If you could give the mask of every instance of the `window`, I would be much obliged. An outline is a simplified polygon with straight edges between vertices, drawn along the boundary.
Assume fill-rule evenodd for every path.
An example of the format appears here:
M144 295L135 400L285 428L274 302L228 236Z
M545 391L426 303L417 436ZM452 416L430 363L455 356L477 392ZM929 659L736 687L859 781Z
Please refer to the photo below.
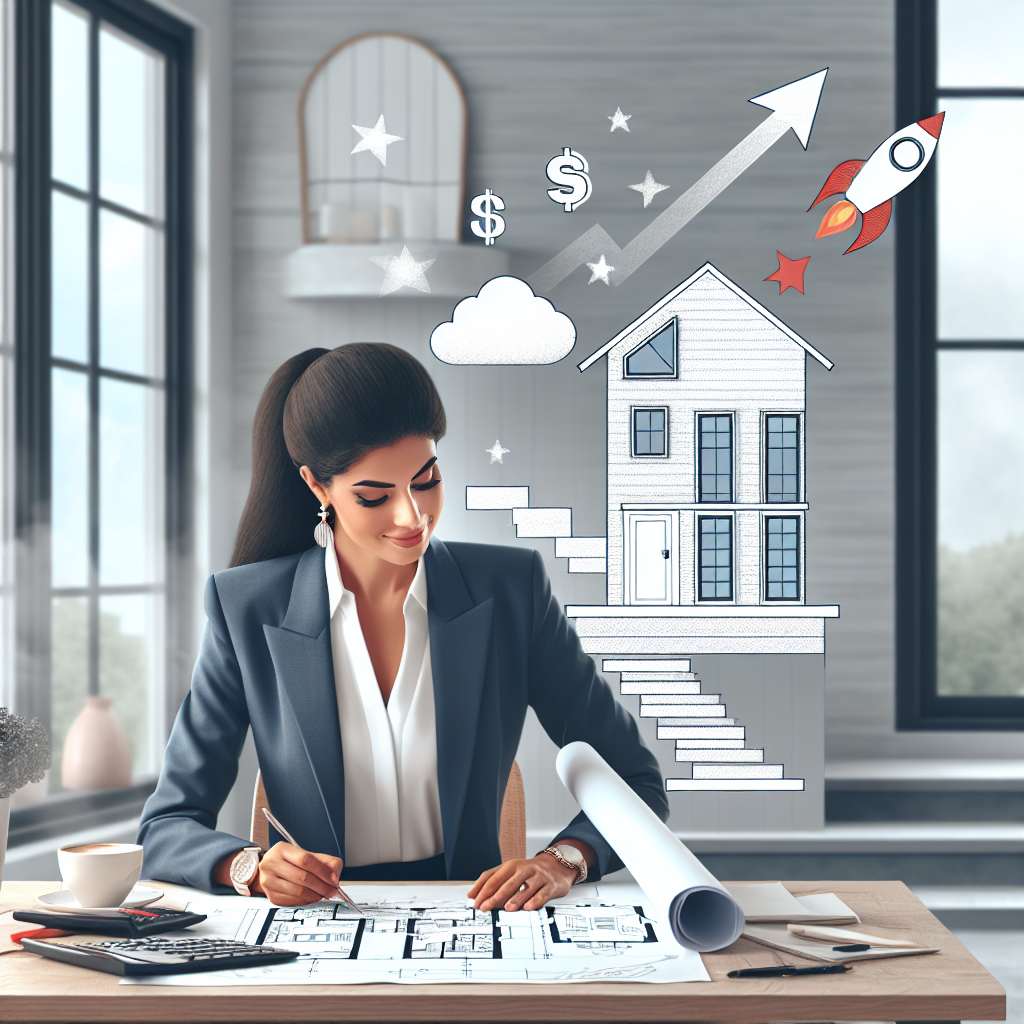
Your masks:
M632 454L636 457L666 457L668 453L667 448L667 423L668 411L666 407L657 408L633 408L632 413Z
M133 747L130 779L107 780L105 786L143 785L158 769L170 718L187 683L179 652L190 649L186 597L190 577L191 243L191 29L144 0L56 0L17 5L18 70L18 152L16 403L16 530L24 548L16 570L18 666L15 708L44 720L54 745L49 794L61 789L64 739L89 698L109 699Z
M799 576L800 528L800 518L795 516L765 516L765 599L770 601L779 600L800 600Z
M770 503L795 502L799 500L799 417L795 415L766 415L765 500Z
M698 517L699 541L699 599L709 601L732 601L732 517Z
M732 498L732 417L727 414L703 415L698 417L699 450L698 466L699 486L699 502L730 502Z
M663 378L676 376L676 321L674 317L669 323L625 356L625 365L624 376L629 377L646 377Z
M1024 729L1024 595L1017 583L1024 575L1024 240L1024 207L1005 200L1005 169L1024 163L1024 69L1018 41L1024 36L1024 7L1014 0L939 0L925 4L902 0L897 6L897 125L945 111L941 139L931 165L897 202L897 621L898 727L914 729Z

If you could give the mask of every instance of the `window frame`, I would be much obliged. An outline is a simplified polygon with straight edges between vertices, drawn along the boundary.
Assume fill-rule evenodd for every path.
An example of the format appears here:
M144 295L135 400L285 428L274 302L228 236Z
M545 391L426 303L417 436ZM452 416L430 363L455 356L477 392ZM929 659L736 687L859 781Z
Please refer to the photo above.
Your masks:
M636 345L622 356L622 375L624 380L657 380L678 379L679 373L678 328L678 318L673 315L667 322L646 336ZM673 359L673 371L666 373L633 374L628 371L628 359L670 326L672 333Z
M736 548L736 530L735 515L719 512L708 514L697 513L694 545L695 561L695 584L694 595L696 604L721 605L736 604L736 569L737 565ZM724 520L728 522L729 550L730 557L729 568L729 597L703 597L701 593L702 550L702 524L704 520L715 521Z
M804 501L804 486L805 474L804 460L805 450L804 445L803 412L764 410L761 417L762 431L762 451L763 467L761 483L762 491L762 502L766 504L798 504ZM797 437L796 452L797 463L796 476L797 490L796 497L790 501L782 501L774 500L769 497L769 420L774 417L796 418L796 433Z
M896 343L895 474L896 504L895 553L896 730L1024 730L1024 697L938 695L937 688L937 361L940 350L1024 349L1024 341L939 341L937 330L937 207L936 170L942 147L914 185L898 198L895 252ZM1024 97L1024 88L938 88L937 7L935 0L896 0L896 125L904 125L936 112L939 98L989 98Z
M802 513L763 513L762 518L762 541L763 545L762 570L762 603L771 605L788 604L802 604L804 599L804 522ZM769 589L768 570L770 523L778 520L787 520L796 522L796 579L797 593L796 597L769 597Z
M40 718L49 731L51 712L51 552L51 266L51 0L15 0L16 61L14 71L16 209L14 230L15 354L14 414L15 652L14 702L18 713ZM164 228L164 455L166 474L163 541L165 548L165 662L163 704L159 712L167 732L191 669L192 579L194 570L193 305L193 28L146 0L69 0L76 7L163 55L165 62ZM122 793L140 808L154 780L138 780ZM88 802L94 793L55 800L52 814L66 816L76 799ZM24 809L34 821L45 815L45 803ZM20 810L12 812L12 833L18 831Z
M696 473L695 490L696 504L734 504L737 490L736 471L736 416L733 411L707 410L696 412L695 425L695 455ZM702 493L703 463L703 452L701 423L704 418L724 418L728 418L729 422L730 456L729 487L729 496L724 500L718 497L712 498L703 498Z
M669 407L665 405L653 406L630 406L630 454L632 458L647 459L667 459L669 455ZM636 414L642 412L662 412L664 416L664 451L660 453L638 453L636 449Z

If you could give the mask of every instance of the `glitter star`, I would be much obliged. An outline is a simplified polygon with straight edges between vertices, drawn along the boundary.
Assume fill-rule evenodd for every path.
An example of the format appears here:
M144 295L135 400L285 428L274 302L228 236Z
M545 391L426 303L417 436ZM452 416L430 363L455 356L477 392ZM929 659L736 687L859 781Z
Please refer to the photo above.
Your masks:
M777 250L777 255L779 263L779 267L776 272L763 280L768 281L774 281L780 284L780 295L791 287L804 294L804 274L811 257L793 260L786 257Z
M650 170L648 170L644 182L631 185L627 188L642 193L644 201L644 208L647 208L655 195L661 191L667 190L670 187L656 182Z
M609 115L608 119L612 122L610 132L612 132L617 128L621 128L628 132L630 131L627 122L633 115L624 115L618 106L614 115Z
M419 261L414 259L407 246L403 245L402 253L398 256L380 256L370 257L370 261L383 268L386 273L381 288L381 296L387 295L405 286L415 288L423 292L430 293L430 288L424 272L436 261L434 259Z
M609 285L609 274L615 270L615 267L608 265L603 253L597 263L586 263L587 267L592 271L588 284L592 283L596 280L600 280Z
M355 154L362 151L370 151L386 167L387 158L387 152L386 148L389 144L404 140L399 136L387 134L383 114L381 114L374 128L366 128L353 124L352 126L362 137L350 153Z
M495 462L502 463L503 465L503 455L509 453L510 450L501 446L500 441L496 439L494 446L490 449L484 451L491 456L491 465Z

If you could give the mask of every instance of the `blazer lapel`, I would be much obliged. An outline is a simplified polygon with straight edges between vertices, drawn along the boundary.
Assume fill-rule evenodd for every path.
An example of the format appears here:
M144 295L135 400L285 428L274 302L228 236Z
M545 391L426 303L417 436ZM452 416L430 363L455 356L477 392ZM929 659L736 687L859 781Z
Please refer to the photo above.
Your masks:
M329 624L329 609L323 550L316 546L302 555L296 570L288 609L281 626L267 625L263 627L280 688L291 708L322 799L326 809L339 855L344 856L344 771Z
M438 760L438 780L446 861L450 869L463 811L474 754L491 633L493 599L475 604L451 555L442 542L433 537L425 555L428 589L428 615L435 708Z

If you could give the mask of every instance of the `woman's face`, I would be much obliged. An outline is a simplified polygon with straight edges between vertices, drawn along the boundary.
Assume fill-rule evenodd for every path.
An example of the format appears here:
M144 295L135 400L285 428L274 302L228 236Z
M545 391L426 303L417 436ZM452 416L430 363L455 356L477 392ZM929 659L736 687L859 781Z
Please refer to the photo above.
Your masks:
M443 507L444 492L437 460L435 442L430 438L408 437L390 447L374 450L343 474L336 475L327 488L313 487L319 499L334 508L336 543L341 551L350 544L396 565L412 564L424 554ZM304 479L309 471L303 466Z

